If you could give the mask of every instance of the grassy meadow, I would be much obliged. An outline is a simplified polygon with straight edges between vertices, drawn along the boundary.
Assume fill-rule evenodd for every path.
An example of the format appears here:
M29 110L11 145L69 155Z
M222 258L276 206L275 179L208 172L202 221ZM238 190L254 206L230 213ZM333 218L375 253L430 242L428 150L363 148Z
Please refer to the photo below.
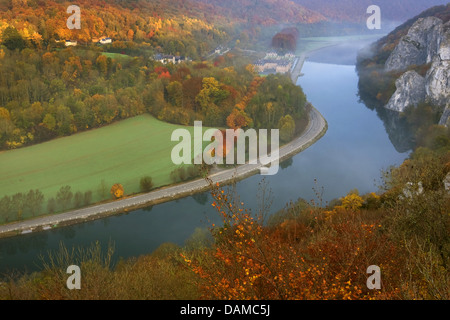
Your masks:
M140 179L144 176L151 176L155 187L171 184L170 174L176 167L171 160L171 150L178 142L171 142L172 132L181 126L162 122L149 115L142 115L101 128L58 139L21 149L0 152L0 198L6 195L11 196L20 192L25 193L32 189L38 189L45 195L44 208L48 199L55 196L61 186L70 185L72 193L92 191L93 202L97 202L111 197L109 191L113 184L120 183L124 186L125 194L140 192ZM193 127L185 127L190 131L193 139Z

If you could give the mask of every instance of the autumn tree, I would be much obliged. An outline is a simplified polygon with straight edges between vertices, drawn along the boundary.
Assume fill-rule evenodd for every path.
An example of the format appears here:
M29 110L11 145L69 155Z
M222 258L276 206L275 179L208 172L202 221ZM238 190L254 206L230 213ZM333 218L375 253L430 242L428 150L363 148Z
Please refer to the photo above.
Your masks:
M262 217L251 213L236 196L232 189L227 191L217 185L212 186L213 205L223 219L221 225L212 225L211 232L215 240L211 247L203 249L195 255L184 252L183 256L186 263L199 277L197 282L205 299L339 299L365 299L398 297L401 270L397 267L403 257L392 241L385 235L379 232L381 225L375 222L367 223L361 220L363 216L357 211L329 217L326 213L308 206L292 207L293 212L273 228L264 226ZM373 264L385 266L385 281L390 284L382 291L369 291L366 286L366 267ZM397 261L391 261L395 254ZM357 219L349 217L357 215Z
M286 142L291 141L294 136L295 132L295 122L293 118L289 115L286 115L280 119L278 123L278 127L280 131L280 139L282 142Z
M107 57L104 55L99 55L97 59L96 58L96 63L97 67L101 73L102 74L105 76L107 75L108 70L108 66Z
M43 122L42 120L42 125L46 128L50 130L54 130L56 127L56 120L52 114L48 113L44 116Z
M119 199L123 197L124 195L124 189L122 185L120 184L114 184L111 188L110 192L114 199Z
M236 129L250 127L253 125L253 121L244 110L241 110L237 108L234 108L232 112L227 118L227 125L229 128Z
M2 36L3 41L2 42L9 50L13 50L17 49L21 50L25 48L26 44L26 42L22 37L16 28L9 26L3 31Z
M181 83L177 81L173 81L167 86L167 90L169 97L169 103L170 103L174 106L180 107L184 107L184 98L183 87Z

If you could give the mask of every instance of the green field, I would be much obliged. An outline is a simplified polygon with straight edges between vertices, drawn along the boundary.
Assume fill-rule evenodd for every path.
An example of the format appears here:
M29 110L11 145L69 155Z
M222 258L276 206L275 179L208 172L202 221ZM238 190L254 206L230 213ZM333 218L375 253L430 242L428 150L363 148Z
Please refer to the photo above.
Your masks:
M31 189L39 189L45 196L43 208L46 208L47 200L51 197L55 197L57 192L62 186L70 185L73 193L91 191L95 202L102 200L101 191L102 179L108 188L106 198L110 198L109 189L114 183L120 183L124 186L125 194L139 193L139 183L142 176L152 176L155 186L163 186L171 183L170 174L176 167L171 160L171 150L178 142L171 142L171 135L174 130L181 127L159 121L149 115L142 115L101 128L58 139L37 145L24 148L0 153L0 198L6 195L10 196L20 192L25 193ZM186 127L190 131L193 138L193 127Z
M121 60L119 59L128 60L133 58L128 55L118 53L114 53L104 52L103 55L112 59L114 59Z

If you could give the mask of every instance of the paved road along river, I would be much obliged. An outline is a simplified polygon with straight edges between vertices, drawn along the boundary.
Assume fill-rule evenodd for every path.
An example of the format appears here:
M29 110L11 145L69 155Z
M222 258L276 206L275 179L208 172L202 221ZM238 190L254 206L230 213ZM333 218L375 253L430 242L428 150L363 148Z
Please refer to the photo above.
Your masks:
M66 225L96 219L110 215L136 209L141 208L187 196L206 190L210 187L209 182L205 179L199 179L197 180L164 188L144 194L112 202L97 205L60 214L41 217L31 220L13 223L6 225L0 227L0 237L12 236L31 232L39 230L46 230L59 225ZM327 122L323 117L315 108L311 108L309 115L309 123L303 134L291 142L281 147L279 151L279 161L284 160L304 150L310 146L324 135L327 129ZM214 183L226 184L234 180L239 180L259 172L262 166L260 160L258 164L245 164L232 169L223 170L208 177Z

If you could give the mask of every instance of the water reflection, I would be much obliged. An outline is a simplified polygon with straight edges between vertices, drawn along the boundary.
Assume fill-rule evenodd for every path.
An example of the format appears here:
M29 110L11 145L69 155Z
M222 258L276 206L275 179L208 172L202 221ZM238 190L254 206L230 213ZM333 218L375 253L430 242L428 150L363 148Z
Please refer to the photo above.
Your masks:
M412 150L414 146L414 135L409 126L405 118L400 115L399 113L379 106L376 110L378 116L383 122L387 133L391 142L398 152L402 153L407 152Z
M293 164L293 158L290 158L280 163L279 165L282 170L286 169L292 166Z
M358 82L358 95L362 103L370 110L375 110L378 116L383 122L386 131L392 144L398 152L403 153L413 150L414 145L414 135L405 118L399 113L385 108L377 98L374 95L379 91L375 90L367 90L367 88L372 88L376 86L368 72L361 67L359 71L360 75ZM377 73L382 74L384 70L378 69Z
M207 193L202 193L194 195L193 194L193 198L197 203L201 205L205 205L210 201L209 198L209 194Z

